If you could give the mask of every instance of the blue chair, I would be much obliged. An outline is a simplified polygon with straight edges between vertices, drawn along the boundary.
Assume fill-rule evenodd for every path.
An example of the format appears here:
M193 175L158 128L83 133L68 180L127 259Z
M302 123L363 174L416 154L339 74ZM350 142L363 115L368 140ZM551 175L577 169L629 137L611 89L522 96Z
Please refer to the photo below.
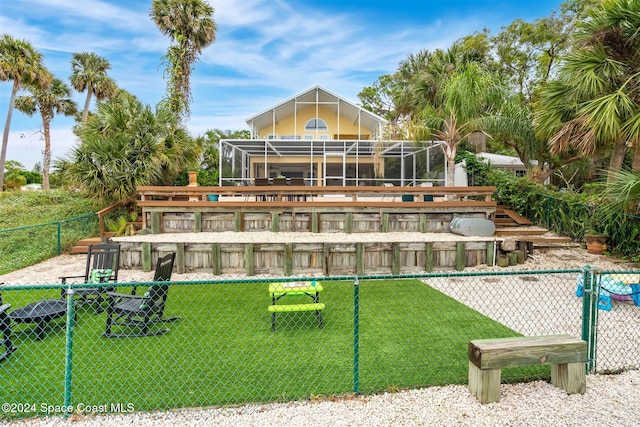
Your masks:
M598 309L606 311L610 311L612 307L611 302L611 298L609 292L601 288L598 297ZM576 292L576 297L583 297L584 294L583 277L582 275L578 275L578 282Z
M600 290L598 298L598 308L609 312L612 308L612 299L618 299L623 300L631 297L636 306L640 306L640 284L625 284L620 278L607 275L601 275L596 279L599 280ZM575 296L582 297L584 293L583 282L583 277L581 274L578 278L578 284Z

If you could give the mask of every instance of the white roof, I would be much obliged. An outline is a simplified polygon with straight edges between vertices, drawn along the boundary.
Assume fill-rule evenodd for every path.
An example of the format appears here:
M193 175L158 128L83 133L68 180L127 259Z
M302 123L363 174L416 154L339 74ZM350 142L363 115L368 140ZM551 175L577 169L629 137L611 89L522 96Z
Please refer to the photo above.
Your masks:
M245 120L251 129L263 129L272 125L273 119L277 122L286 117L292 116L296 110L299 111L312 106L317 103L330 110L337 115L339 111L340 116L354 123L360 122L360 126L373 132L377 130L380 125L384 125L387 121L383 118L317 85L283 101Z
M519 157L503 155L492 153L485 152L481 152L476 154L477 158L485 159L490 165L498 167L525 168L524 164ZM536 165L537 161L532 159L531 164Z

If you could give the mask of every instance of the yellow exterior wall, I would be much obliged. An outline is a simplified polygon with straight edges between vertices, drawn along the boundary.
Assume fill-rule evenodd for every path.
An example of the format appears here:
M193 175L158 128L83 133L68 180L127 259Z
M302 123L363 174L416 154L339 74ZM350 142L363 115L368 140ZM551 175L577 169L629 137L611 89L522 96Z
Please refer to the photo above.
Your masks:
M284 118L278 118L279 121L273 126L269 126L259 130L260 139L268 139L269 135L274 134L274 127L278 138L285 136L298 136L303 140L305 135L312 135L312 139L318 139L326 135L328 139L340 139L334 136L341 135L353 135L357 136L359 132L358 123L353 124L353 120L341 118L322 105L318 106L318 112L317 117L325 121L328 127L328 131L318 131L317 137L313 131L305 131L304 126L310 120L316 118L316 109L314 105L307 105L303 110L298 110L297 114ZM371 132L368 129L360 128L360 139L370 139Z

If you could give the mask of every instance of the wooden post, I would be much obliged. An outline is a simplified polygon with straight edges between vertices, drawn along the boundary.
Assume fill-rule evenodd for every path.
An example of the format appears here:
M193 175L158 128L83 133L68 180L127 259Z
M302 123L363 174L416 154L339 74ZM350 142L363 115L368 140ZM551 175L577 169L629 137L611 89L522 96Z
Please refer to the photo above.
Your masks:
M501 369L480 369L469 360L469 383L468 387L471 392L478 400L482 404L500 401L500 393Z
M392 242L392 274L397 275L400 273L400 251L399 244L398 242L394 242L393 244Z
M143 242L142 245L142 250L141 254L142 262L142 269L144 272L148 272L152 270L151 251L151 243L149 242Z
M364 275L365 273L364 260L365 251L364 247L364 243L357 243L356 246L356 274L359 275Z
M585 364L579 362L577 363L551 364L551 383L556 386L564 390L569 394L584 394L586 391L586 373Z
M310 213L311 218L311 232L314 233L318 233L319 231L319 222L318 213L314 211Z
M242 232L244 229L243 224L243 213L238 211L236 211L234 215L234 231L237 232Z
M518 241L517 260L517 264L521 264L525 262L527 258L527 242L525 241Z
M494 259L495 249L495 242L487 242L486 253L486 264L489 266L493 266L495 261Z
M497 261L497 265L501 267L508 267L509 265L509 258L507 255L501 254L498 257Z
M183 274L186 272L185 261L185 244L183 243L176 243L176 272L179 274Z
M458 271L462 271L465 269L466 263L466 256L465 243L463 242L457 242L456 245L456 270Z
M432 272L433 270L434 264L433 243L434 242L426 242L425 247L425 271L428 272Z
M322 264L323 275L327 276L330 272L330 248L328 243L323 243Z
M426 214L422 213L420 213L419 216L419 231L422 233L426 233L427 229L426 222Z
M385 213L382 214L381 228L381 232L388 232L389 230L389 214L385 212Z
M245 255L244 257L246 273L248 276L252 276L255 274L254 255L254 245L248 242L245 246Z
M151 230L153 234L160 234L162 230L161 229L161 213L156 211L152 212L151 213Z
M345 213L345 233L350 234L352 233L353 221L353 216L352 212L349 212Z
M211 262L214 275L218 275L222 274L221 251L221 243L213 243L212 246L212 257Z
M194 213L194 232L198 233L202 231L202 212L198 211Z
M284 273L287 277L292 275L293 265L293 244L291 243L286 243L284 249Z
M275 233L278 232L279 232L279 214L276 212L272 212L271 219L271 231Z

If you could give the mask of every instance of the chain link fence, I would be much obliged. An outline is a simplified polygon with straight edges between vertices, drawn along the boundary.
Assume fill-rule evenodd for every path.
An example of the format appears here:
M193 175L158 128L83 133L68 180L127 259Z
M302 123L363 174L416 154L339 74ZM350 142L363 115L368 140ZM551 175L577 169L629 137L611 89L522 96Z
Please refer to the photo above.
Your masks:
M468 380L468 340L526 335L570 334L590 341L590 372L615 372L640 367L640 309L636 292L640 271L601 272L589 269L479 273L436 273L394 276L269 278L260 277L214 280L206 279L171 282L162 317L168 322L152 322L146 331L138 327L113 325L107 337L108 301L80 304L77 296L61 299L62 284L3 285L1 302L12 306L4 311L10 318L0 324L10 326L13 352L0 363L2 414L3 418L81 413L113 413L304 399L356 393L372 393L445 384L466 384ZM503 369L503 382L525 381L550 378L549 366ZM152 283L119 282L117 292L144 294ZM46 313L34 310L34 302L53 300ZM102 289L113 284L71 285L76 294L80 288ZM269 309L289 304L292 308Z
M88 237L98 235L98 218L96 213L89 213L65 220L29 226L25 226L8 229L0 230L0 252L2 256L0 260L0 275L5 273L34 264L60 254L69 248L79 240Z

